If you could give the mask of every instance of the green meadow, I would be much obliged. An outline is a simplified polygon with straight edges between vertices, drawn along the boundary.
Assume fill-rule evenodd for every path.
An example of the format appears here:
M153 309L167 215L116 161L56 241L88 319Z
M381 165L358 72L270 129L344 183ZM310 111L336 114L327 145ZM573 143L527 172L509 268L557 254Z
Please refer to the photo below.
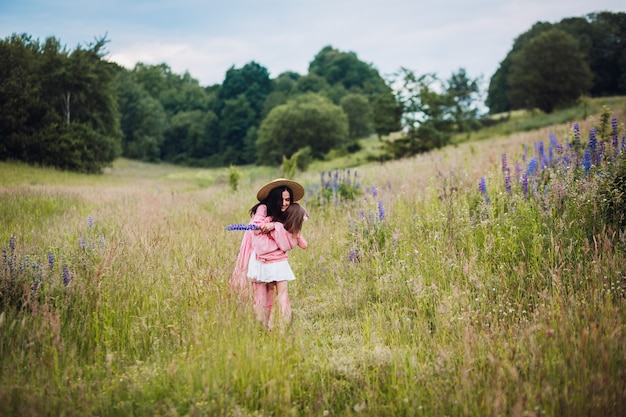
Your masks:
M626 415L626 234L623 224L624 156L615 156L625 133L626 109L623 98L612 103L612 116L618 120L618 147L611 147L612 130L598 111L585 116L575 114L510 133L504 124L487 137L457 139L455 145L413 157L384 163L367 162L380 146L377 138L367 139L362 153L316 163L294 177L308 189L303 204L311 214L302 231L310 246L307 250L294 249L288 256L297 279L289 288L294 320L285 332L269 332L256 323L250 307L227 290L243 232L224 230L228 224L246 223L259 186L282 174L279 168L237 167L241 175L236 190L229 181L229 169L196 169L119 160L101 175L82 175L0 161L0 248L2 255L0 330L0 416L621 416ZM583 151L594 127L605 152L585 168ZM573 121L579 122L581 137L580 160L562 158L574 140ZM540 141L547 156L551 134L563 147L550 147L550 160L530 169ZM606 183L621 174L622 194Z

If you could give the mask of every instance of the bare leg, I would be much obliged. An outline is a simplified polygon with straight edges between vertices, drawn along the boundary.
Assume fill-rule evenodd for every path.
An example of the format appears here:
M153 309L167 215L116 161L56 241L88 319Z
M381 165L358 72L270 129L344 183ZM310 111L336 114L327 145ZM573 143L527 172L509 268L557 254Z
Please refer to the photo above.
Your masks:
M268 309L268 289L269 285L265 283L261 282L253 282L254 300L254 306L257 320L259 320L263 325L267 327L269 319L270 309ZM272 295L272 301L273 299L273 293ZM273 291L273 287L271 290Z
M284 331L287 325L291 322L292 314L290 303L288 295L288 281L276 281L277 295L276 303L278 306L278 310L279 330Z

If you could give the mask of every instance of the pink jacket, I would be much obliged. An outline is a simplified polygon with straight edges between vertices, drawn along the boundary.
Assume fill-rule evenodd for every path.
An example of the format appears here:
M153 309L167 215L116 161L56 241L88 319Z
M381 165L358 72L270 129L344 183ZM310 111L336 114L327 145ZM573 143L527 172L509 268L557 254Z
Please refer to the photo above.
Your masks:
M277 262L287 260L287 252L297 246L305 249L308 245L305 239L301 235L295 236L291 233L287 231L282 223L274 222L274 229L269 234L265 234L260 231L254 231L252 239L252 246L258 260L265 263ZM267 207L264 205L259 205L251 221L251 223L260 227L272 221L271 216L267 216Z

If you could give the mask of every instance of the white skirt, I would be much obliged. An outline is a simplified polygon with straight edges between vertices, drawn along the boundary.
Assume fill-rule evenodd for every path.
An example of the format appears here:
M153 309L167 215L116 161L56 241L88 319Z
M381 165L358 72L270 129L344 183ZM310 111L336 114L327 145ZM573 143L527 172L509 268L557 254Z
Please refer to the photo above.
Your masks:
M269 282L284 281L291 281L295 280L295 276L287 260L268 263L265 263L257 260L256 255L253 250L250 256L247 275L249 279L253 281L269 283Z

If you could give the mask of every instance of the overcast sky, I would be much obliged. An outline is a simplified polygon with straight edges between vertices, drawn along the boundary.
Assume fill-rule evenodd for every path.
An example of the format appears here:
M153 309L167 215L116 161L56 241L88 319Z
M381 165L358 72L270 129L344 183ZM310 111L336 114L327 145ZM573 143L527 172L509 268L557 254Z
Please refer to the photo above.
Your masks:
M488 82L510 49L515 38L539 21L555 23L566 17L580 17L596 11L624 12L626 7L622 0L311 0L79 0L0 0L0 35L3 39L14 33L25 33L42 41L53 35L71 51L79 44L86 45L105 35L109 41L106 47L107 58L132 69L136 62L151 64L165 63L178 75L187 71L204 86L222 83L229 67L240 68L252 60L267 68L272 79L285 71L294 71L303 75L308 72L308 65L322 48L329 45L341 51L356 53L359 59L372 65L384 76L405 67L418 73L433 72L445 79L462 67L472 79L481 76Z

